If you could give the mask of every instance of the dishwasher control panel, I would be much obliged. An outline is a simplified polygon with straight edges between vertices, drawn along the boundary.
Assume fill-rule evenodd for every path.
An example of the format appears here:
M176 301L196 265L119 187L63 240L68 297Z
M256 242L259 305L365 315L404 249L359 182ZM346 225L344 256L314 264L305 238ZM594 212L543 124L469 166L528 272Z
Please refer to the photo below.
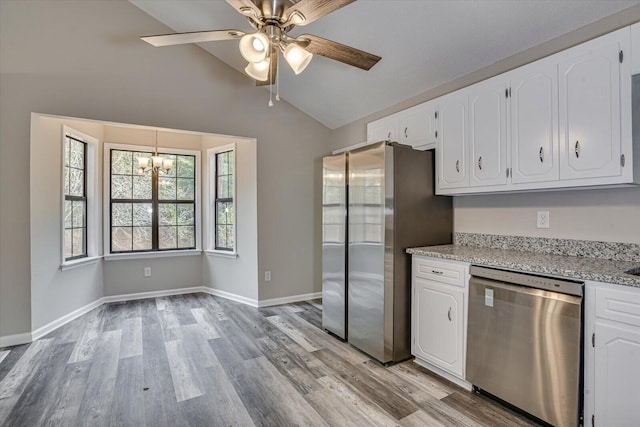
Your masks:
M583 296L583 282L555 278L537 275L524 272L518 272L472 265L470 268L470 275L472 276L514 284L577 296Z

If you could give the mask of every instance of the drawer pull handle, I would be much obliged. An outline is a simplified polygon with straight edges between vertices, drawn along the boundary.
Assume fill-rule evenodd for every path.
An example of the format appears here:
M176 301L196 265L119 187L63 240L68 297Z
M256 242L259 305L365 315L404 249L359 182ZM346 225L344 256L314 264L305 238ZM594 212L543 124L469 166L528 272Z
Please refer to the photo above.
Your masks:
M448 315L447 313L448 319L450 321L452 321L451 312L452 308L451 310L451 306L448 311Z
M433 275L434 274L441 275L444 273L442 271L434 270L432 270Z
M580 146L579 141L576 141L574 148L574 150L576 158L579 158L580 154Z
M404 134L405 138L408 138L408 129L406 126L404 129Z
M482 170L482 157L480 156L478 160L478 166L479 170Z
M459 160L457 160L455 165L456 169L456 170L459 174L460 170L460 164Z
M539 158L541 163L543 163L544 159L544 153L542 145L539 150Z

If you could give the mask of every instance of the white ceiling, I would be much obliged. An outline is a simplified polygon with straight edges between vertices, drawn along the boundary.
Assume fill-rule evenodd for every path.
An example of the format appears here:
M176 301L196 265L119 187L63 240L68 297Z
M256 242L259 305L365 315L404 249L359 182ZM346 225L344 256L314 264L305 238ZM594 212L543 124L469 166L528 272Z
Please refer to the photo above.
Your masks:
M369 71L360 70L316 55L306 70L297 77L283 61L280 68L280 97L332 129L336 128L391 106L433 88L598 20L640 2L636 1L502 0L439 0L359 0L304 27L295 27L291 35L309 33L379 55L383 59ZM253 31L247 20L223 0L129 0L135 5L177 32L223 29L238 29L249 32ZM200 46L242 73L246 64L239 53L237 41L206 42ZM256 87L262 95L267 109L268 92ZM183 46L170 46L157 49L181 49Z

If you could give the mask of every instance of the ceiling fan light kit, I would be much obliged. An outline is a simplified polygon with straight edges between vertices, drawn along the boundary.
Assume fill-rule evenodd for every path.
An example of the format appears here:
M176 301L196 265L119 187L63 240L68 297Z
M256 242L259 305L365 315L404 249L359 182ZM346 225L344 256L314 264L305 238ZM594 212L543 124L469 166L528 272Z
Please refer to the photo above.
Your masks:
M351 3L356 0L301 0L296 2L289 0L225 0L245 17L256 32L247 34L239 30L215 30L141 37L141 39L155 46L163 46L187 43L240 39L239 48L241 54L249 63L245 69L246 73L256 80L257 85L274 84L278 68L278 56L281 51L285 59L296 75L300 74L309 64L314 54L326 57L367 71L379 61L381 57L335 42L308 34L296 37L287 34L295 27L306 25L330 13Z

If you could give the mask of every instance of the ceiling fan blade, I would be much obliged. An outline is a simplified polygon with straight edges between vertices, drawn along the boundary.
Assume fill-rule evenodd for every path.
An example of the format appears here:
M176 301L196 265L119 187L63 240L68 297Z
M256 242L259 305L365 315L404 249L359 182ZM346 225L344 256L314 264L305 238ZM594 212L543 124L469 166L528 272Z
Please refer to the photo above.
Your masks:
M245 33L238 30L214 30L212 31L204 31L180 33L146 36L141 37L142 40L156 47L181 44L206 42L237 39L243 36Z
M272 61L270 65L271 69L269 74L269 78L265 81L256 80L256 86L262 86L271 85L275 84L278 68L279 56L277 50L274 50L271 57Z
M364 70L368 70L374 66L381 58L381 57L329 40L309 34L303 34L296 39L300 40L307 39L309 42L308 46L304 47L309 52L335 60Z
M285 21L291 20L291 23L300 26L306 25L326 15L351 3L357 0L302 0L287 9L285 13L286 14ZM304 19L297 18L294 16L295 12L300 13Z
M262 14L261 10L250 0L226 0L229 5L230 5L240 13L244 15L257 21L257 20Z

